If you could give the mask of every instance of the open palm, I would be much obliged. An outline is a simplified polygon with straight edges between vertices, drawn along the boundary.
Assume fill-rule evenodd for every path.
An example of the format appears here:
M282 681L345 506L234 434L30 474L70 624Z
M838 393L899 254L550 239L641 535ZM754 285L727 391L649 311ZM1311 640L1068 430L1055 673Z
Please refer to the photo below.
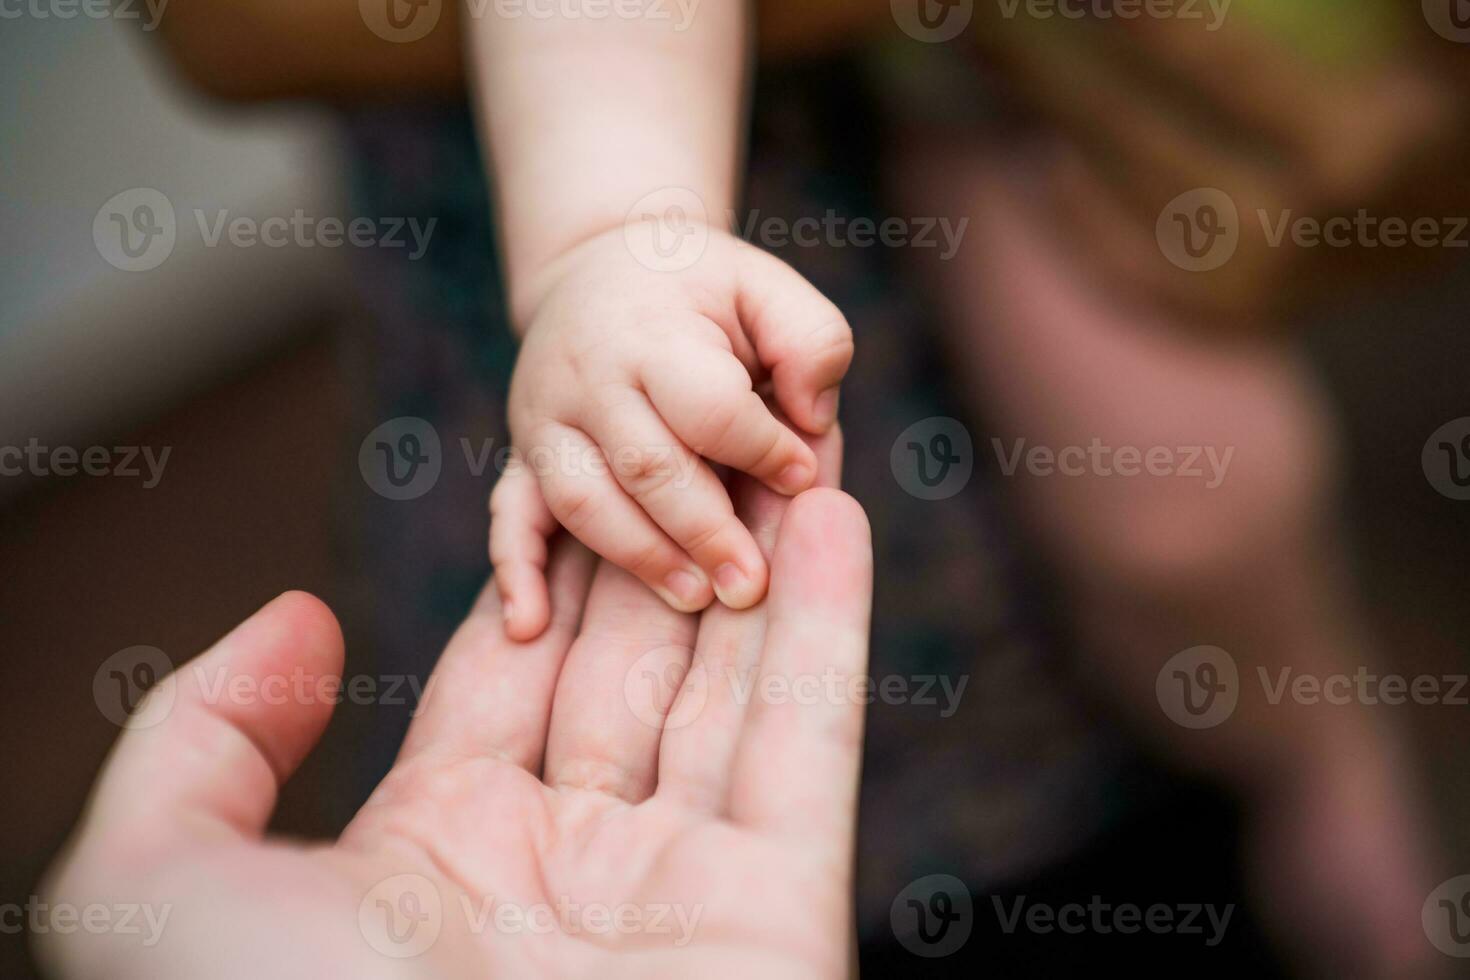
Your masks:
M488 588L441 658L396 765L336 843L315 846L262 838L278 786L299 764L330 715L330 700L211 702L192 667L199 665L258 680L299 669L323 677L341 670L341 638L330 612L307 595L284 595L159 687L172 703L161 722L127 732L100 779L86 818L47 886L49 901L136 903L164 922L152 930L38 936L43 962L67 976L836 977L848 973L852 854L862 710L850 684L802 685L802 678L857 678L865 669L871 562L865 520L853 501L831 490L810 491L791 505L753 487L745 491L744 515L774 559L771 596L753 610L711 609L698 619L673 612L634 578L564 541L548 563L555 621L545 635L529 645L506 641L493 588Z

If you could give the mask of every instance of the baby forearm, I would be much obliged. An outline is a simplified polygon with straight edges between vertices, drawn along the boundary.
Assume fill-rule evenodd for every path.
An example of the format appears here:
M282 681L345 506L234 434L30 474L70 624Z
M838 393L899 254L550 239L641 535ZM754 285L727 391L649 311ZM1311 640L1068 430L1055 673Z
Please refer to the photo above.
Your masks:
M489 0L482 16L468 18L470 54L482 136L487 145L497 195L513 319L522 332L548 265L575 245L622 223L633 205L651 192L670 187L687 188L699 196L711 221L734 205L737 166L742 148L749 12L746 0L610 0L601 18L565 15L566 3L545 5L553 16L531 16L535 0L510 17L515 8Z

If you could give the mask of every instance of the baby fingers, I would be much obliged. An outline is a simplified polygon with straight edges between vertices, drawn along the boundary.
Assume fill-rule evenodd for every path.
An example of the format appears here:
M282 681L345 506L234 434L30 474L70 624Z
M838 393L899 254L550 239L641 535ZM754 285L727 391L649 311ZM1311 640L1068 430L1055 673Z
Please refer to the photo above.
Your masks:
M752 476L781 494L796 495L812 486L818 469L815 455L800 437L774 415L770 407L752 388L752 382L744 366L729 350L690 338L667 345L643 366L641 381L653 406L677 438L696 454Z
M640 509L708 575L720 600L732 608L748 608L766 594L767 566L750 532L736 516L727 491L715 472L679 439L642 392L627 387L612 409L590 413L585 425L588 433L608 452L618 484Z
M706 607L713 598L709 578L622 484L616 473L624 466L615 452L607 453L583 430L559 423L547 423L534 440L544 459L533 451L530 466L535 471L544 500L557 521L588 548L639 578L675 609L693 613Z
M547 559L547 539L556 529L555 519L543 499L535 477L518 459L511 464L497 482L490 496L489 554L502 604L506 635L513 640L524 642L534 639L542 633L549 621L549 601L544 571Z

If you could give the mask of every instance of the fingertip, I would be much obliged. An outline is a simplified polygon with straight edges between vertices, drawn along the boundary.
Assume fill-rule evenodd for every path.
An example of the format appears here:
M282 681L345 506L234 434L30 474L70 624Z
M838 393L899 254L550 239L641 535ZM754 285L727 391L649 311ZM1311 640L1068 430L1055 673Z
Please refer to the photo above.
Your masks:
M814 460L791 463L783 468L771 484L772 489L779 493L793 497L812 487L817 477L817 467Z
M311 593L290 589L267 603L219 640L210 651L239 668L244 663L251 663L264 672L284 671L296 666L323 674L339 673L345 657L345 646L341 627L335 615L323 601Z
M714 591L723 605L735 610L747 609L759 603L766 594L768 582L768 570L763 559L758 556L748 557L738 564L732 561L723 562L714 572Z
M549 624L550 614L546 583L539 570L530 566L516 566L498 570L496 579L501 601L501 615L506 636L513 641L522 643L534 640L542 634Z
M829 430L836 420L838 412L840 392L838 386L833 386L818 393L813 400L811 411L811 422L817 427L816 434L822 434Z
M820 436L830 429L836 417L835 401L830 405L823 405L821 411L830 411L832 417L824 419L819 412L819 402L824 402L828 392L836 389L824 389L813 394L811 379L781 364L773 371L772 386L775 400L781 411L799 433L804 433L809 437Z
M507 603L504 607L504 626L507 637L511 640L518 643L525 643L537 639L544 631L546 624L544 616L539 622L535 619L520 612L520 608Z
M328 605L314 594L299 590L287 590L261 610L269 610L288 619L299 635L313 641L312 646L319 649L341 649L344 645L340 623Z
M794 500L785 517L782 528L799 539L801 544L818 545L825 541L862 541L870 546L871 528L869 520L861 505L847 493L833 487L815 487L801 494Z
M871 527L867 515L855 499L838 489L819 487L805 492L796 498L786 512L778 532L774 576L785 583L782 588L791 591L797 603L845 605L853 595L870 594L872 575Z
M652 583L654 589L672 609L685 613L697 613L708 607L716 598L716 590L702 570L694 565L686 569L678 568L668 573L661 583Z

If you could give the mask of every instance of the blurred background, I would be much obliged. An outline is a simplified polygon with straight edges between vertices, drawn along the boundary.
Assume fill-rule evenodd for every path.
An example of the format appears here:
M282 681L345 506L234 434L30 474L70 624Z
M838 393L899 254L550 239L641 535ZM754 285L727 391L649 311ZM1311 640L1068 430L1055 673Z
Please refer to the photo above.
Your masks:
M305 588L323 598L345 623L349 676L421 679L484 576L484 503L495 474L470 456L505 445L499 406L513 350L500 314L489 199L460 91L452 6L423 44L387 44L348 6L305 7L288 30L253 24L243 5L172 0L155 32L122 16L7 14L0 36L0 229L0 447L43 447L0 478L0 710L7 804L0 813L0 903L24 903L79 814L89 785L118 731L102 682L109 658L142 645L181 664L280 591ZM768 243L831 295L853 320L860 352L844 405L850 488L875 515L879 566L875 666L909 664L970 679L957 721L903 705L872 721L864 802L863 921L865 968L873 975L1050 976L1106 966L1147 975L1178 968L1196 975L1327 976L1289 937L1317 929L1251 879L1248 806L1233 780L1168 750L1106 692L1059 553L1039 542L990 443L1011 421L981 399L942 325L955 315L904 255ZM1470 264L1454 252L1430 272L1337 291L1295 318L1293 349L1320 382L1340 452L1330 471L1334 539L1363 612L1350 631L1381 652L1380 671L1452 679L1470 672L1470 604L1463 599L1470 502L1443 491L1425 469L1426 442L1470 411ZM974 68L970 53L926 64L907 48L896 3L863 6L847 28L835 2L771 27L755 122L751 207L777 216L894 214L912 177L900 153L952 118L911 93ZM323 745L287 787L276 822L283 833L323 837L343 826L385 768L413 705L409 688L340 706ZM1430 886L1470 872L1470 710L1462 702L1398 708L1393 716L1421 801ZM1238 905L1219 947L1183 935L1067 935L1003 930L991 902L1086 903L1098 894L1115 902ZM887 920L888 901L927 876L954 873L973 892L974 932L960 950L921 956ZM918 498L891 465L891 448L912 426L954 416L971 439L974 473L964 493L939 502ZM422 418L442 441L442 472L426 495L396 501L371 469L372 432ZM296 215L370 223L379 248L209 244L208 227ZM1352 947L1352 920L1320 896L1366 888L1343 847L1307 899ZM99 233L116 216L141 237L157 226L159 200L174 212L171 249L128 254ZM807 31L856 36L876 24L894 36L878 56L802 52ZM994 80L953 114L969 123L1007 118L1003 83ZM33 976L23 931L0 930L0 976ZM1453 976L1463 961L1434 951L1422 975ZM1457 215L1458 187L1429 196L1442 214ZM434 230L417 258L407 218ZM382 243L392 216L403 217L402 247ZM314 55L337 68L329 78L302 75ZM866 399L903 375L901 396ZM913 629L914 606L940 627ZM1148 654L1152 671L1180 646ZM79 465L96 446L99 476ZM463 372L488 379L465 394ZM431 339L404 340L404 322ZM917 203L906 213L950 213Z

